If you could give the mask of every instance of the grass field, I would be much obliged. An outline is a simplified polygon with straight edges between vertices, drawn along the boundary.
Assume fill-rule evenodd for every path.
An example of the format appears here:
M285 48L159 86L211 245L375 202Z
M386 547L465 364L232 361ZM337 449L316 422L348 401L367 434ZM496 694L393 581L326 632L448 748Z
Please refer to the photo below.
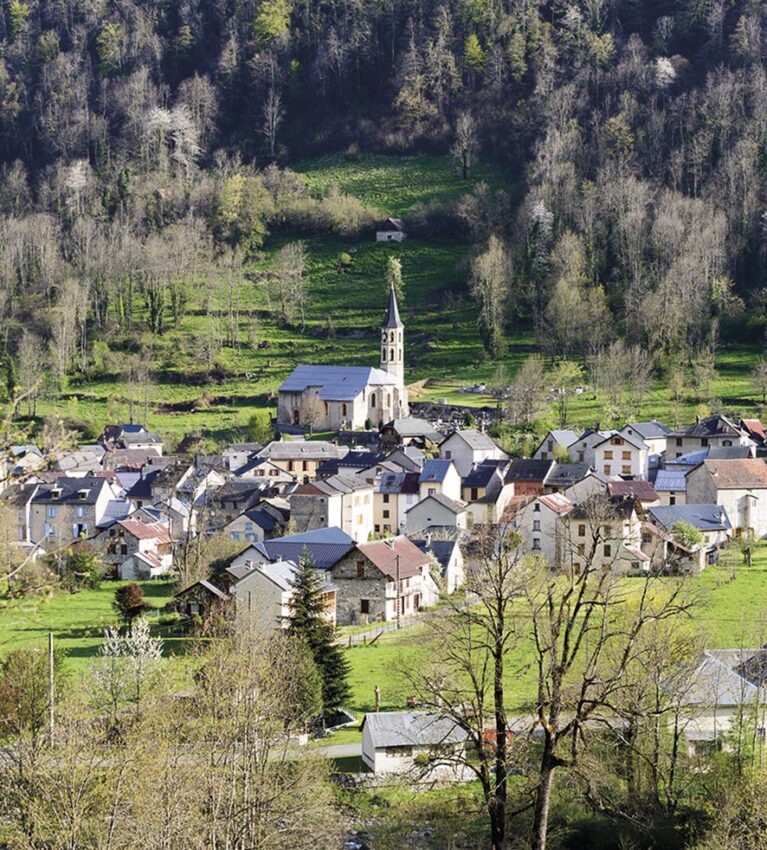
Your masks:
M268 296L258 274L270 266L272 256L290 237L283 233L268 238L261 257L248 269L238 293L242 313L236 349L224 347L217 359L224 373L212 384L201 351L211 321L201 306L195 306L178 328L171 328L161 337L144 337L151 354L154 375L149 390L148 425L172 441L189 432L203 432L216 441L240 438L249 417L256 409L274 410L273 393L288 373L300 362L378 364L378 327L385 305L384 275L388 256L398 256L402 263L406 295L403 316L406 326L406 373L408 381L429 381L417 397L472 405L495 404L490 397L459 393L461 385L490 381L499 365L486 358L476 328L476 309L468 293L471 240L416 237L398 244L331 236L306 239L309 253L307 325L305 331L281 327L273 318ZM451 201L470 191L480 180L493 188L514 189L514 179L485 162L464 182L459 178L448 156L405 156L365 154L354 160L337 155L304 161L296 165L312 192L320 193L335 185L388 215L408 216L418 204ZM38 405L41 415L54 410L97 434L107 422L127 419L129 388L119 373L96 380L72 381L58 398ZM754 411L755 396L747 374L759 352L757 346L739 345L721 350L717 359L718 377L713 389L726 410L745 413ZM505 364L511 376L534 348L534 340L526 328L510 328ZM572 401L572 425L588 427L604 419L604 401L585 394ZM643 414L671 421L672 411L666 388L657 380L649 388ZM212 310L220 315L226 311L226 294L221 290L210 297ZM696 411L693 401L683 411L688 421ZM352 256L348 266L338 261L342 252Z

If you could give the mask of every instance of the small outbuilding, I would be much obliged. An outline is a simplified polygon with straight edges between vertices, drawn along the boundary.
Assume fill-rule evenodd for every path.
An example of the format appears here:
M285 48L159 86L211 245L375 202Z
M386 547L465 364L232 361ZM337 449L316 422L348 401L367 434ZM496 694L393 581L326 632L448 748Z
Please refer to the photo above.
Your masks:
M407 238L407 233L403 221L398 218L388 218L383 221L378 223L376 227L376 242L388 242L392 241L401 242Z
M362 761L375 774L410 774L421 779L459 781L470 779L472 775L464 760L467 743L467 732L451 719L438 714L424 711L369 713L365 715L362 725Z

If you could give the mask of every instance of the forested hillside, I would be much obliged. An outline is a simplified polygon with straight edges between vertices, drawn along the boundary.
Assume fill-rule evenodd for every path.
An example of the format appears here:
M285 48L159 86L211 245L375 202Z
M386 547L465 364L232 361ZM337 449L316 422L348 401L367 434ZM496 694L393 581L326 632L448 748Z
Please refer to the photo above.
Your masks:
M214 367L223 349L254 343L251 285L264 294L258 305L297 337L306 330L306 238L368 239L376 216L393 213L331 183L310 182L296 174L296 164L325 153L345 151L350 161L369 152L452 154L459 192L419 204L409 212L415 236L466 243L452 290L475 303L481 337L489 357L503 356L510 328L529 330L555 356L599 360L600 350L625 337L609 359L667 371L692 362L705 373L723 339L762 338L767 306L762 288L767 254L764 165L767 103L762 6L749 0L660 4L630 0L537 5L510 0L381 3L187 0L178 3L8 0L0 14L0 309L8 394L14 398L45 373L50 381L33 392L57 393L72 375L149 375L154 344L191 314L219 316L215 326L202 322L191 342L199 362ZM478 162L503 177L489 184L477 176Z

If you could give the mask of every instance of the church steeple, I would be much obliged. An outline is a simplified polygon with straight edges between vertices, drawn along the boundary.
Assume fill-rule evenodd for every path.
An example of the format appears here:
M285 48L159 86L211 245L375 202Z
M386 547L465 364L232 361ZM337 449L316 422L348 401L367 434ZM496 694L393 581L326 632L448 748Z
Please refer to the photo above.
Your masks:
M395 376L402 384L404 377L404 345L403 338L404 326L400 318L395 291L393 285L390 290L389 304L384 320L381 333L381 369Z

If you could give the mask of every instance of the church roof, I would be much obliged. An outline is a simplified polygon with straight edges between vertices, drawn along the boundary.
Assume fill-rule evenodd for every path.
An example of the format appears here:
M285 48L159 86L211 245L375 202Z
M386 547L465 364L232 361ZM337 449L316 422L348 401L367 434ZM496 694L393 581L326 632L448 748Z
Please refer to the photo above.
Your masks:
M388 328L403 328L404 326L399 315L398 306L394 287L392 286L390 290L390 297L387 312L384 320L383 327Z
M309 387L319 387L319 399L325 401L351 401L369 386L398 386L399 382L396 377L378 368L354 366L299 365L279 388L279 392L302 392Z

